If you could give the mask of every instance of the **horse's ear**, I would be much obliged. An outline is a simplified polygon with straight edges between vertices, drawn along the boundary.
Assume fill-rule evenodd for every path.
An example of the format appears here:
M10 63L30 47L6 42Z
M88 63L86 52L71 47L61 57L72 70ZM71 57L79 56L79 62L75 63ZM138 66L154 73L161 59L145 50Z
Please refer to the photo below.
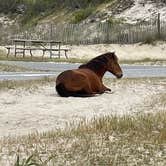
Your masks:
M115 51L110 53L112 54L112 57L115 61L116 59L117 61L117 55L116 57Z

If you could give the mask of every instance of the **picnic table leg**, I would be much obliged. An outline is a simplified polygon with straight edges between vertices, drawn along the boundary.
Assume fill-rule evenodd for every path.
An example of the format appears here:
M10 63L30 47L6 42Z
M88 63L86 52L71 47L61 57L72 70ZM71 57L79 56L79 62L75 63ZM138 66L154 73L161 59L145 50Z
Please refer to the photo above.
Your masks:
M67 52L67 50L65 50L65 55L66 59L68 59Z
M43 60L46 50L43 50L42 60Z
M10 48L7 48L7 59L10 53Z
M30 52L31 58L32 60L33 53L32 55L32 50L30 48Z
M24 48L23 51L23 59L25 56L25 43L24 41L23 48Z
M52 59L52 43L50 43L50 59Z
M60 50L61 44L59 42L59 47L58 56L60 60Z
M16 42L14 42L14 56L16 57L17 52L16 51Z

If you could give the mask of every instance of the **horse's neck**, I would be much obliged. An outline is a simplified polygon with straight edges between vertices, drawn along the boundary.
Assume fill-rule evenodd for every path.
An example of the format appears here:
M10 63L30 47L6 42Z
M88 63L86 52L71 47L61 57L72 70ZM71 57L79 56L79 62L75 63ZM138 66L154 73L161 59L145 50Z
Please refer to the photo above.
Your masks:
M101 71L95 71L94 69L94 71L98 76L99 77L102 79L107 70L103 69L99 70Z
M101 80L107 70L102 63L101 65L99 61L92 61L94 62L90 62L86 64L81 65L79 68L86 68L91 70L97 74L98 76L99 78L100 76ZM96 67L98 64L99 67L98 68Z

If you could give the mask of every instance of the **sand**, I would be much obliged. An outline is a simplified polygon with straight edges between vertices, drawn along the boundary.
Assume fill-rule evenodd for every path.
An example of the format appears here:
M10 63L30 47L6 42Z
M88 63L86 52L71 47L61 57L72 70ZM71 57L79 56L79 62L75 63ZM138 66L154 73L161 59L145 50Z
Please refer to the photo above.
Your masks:
M54 84L52 83L48 85L42 86L36 89L35 88L25 89L27 88L22 88L7 90L0 91L0 137L12 135L20 135L27 134L31 132L40 132L58 128L62 128L68 123L72 122L76 122L82 119L90 119L96 117L107 115L116 115L120 116L126 114L134 115L136 113L142 112L166 110L166 106L160 103L155 101L158 96L166 92L166 79L157 79L154 81L150 79L129 80L125 79L118 80L116 79L106 80L106 83L113 91L112 95L107 93L95 97L87 98L76 98L72 97L64 98L58 96L54 89ZM154 102L155 106L152 106Z
M83 59L89 59L98 55L102 54L106 52L114 51L120 60L142 60L147 58L152 59L166 59L166 43L164 42L159 42L155 45L150 45L146 44L142 45L140 43L134 44L127 44L123 45L115 44L104 44L81 46L71 46L71 51L69 57L71 57Z
M165 20L166 18L166 7L164 3L159 2L159 0L156 1L156 3L152 3L151 1L139 0L134 0L134 5L132 7L125 10L119 14L115 15L116 18L121 18L125 19L126 22L131 24L136 23L139 21L146 21L153 20L157 18L157 14L160 13L161 19L161 20Z

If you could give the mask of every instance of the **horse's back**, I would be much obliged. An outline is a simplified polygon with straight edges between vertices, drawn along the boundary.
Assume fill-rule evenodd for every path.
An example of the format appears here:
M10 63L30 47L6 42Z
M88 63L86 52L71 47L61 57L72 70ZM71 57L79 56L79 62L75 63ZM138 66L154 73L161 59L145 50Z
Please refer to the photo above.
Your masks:
M68 70L63 72L57 77L56 81L56 85L61 84L63 84L65 88L69 90L70 91L79 91L77 90L85 89L85 87L87 87L91 89L91 91L97 91L95 90L101 87L101 84L100 80L96 74L92 71L88 69L76 69L74 70Z
M87 78L85 74L76 70L68 70L63 72L57 77L56 81L56 85L61 84L63 84L65 88L69 90L70 91L77 91L83 88L86 83L87 82L88 82Z
M58 82L62 83L69 82L67 83L72 82L76 82L81 79L82 80L86 79L86 75L82 73L77 71L77 69L75 70L68 70L63 72L58 76L56 80L56 84L60 83Z
M57 77L56 81L57 85L60 81L62 83L63 81L63 83L67 81L78 82L79 80L83 80L81 81L85 80L87 81L92 79L97 81L98 80L99 80L98 76L92 71L88 69L77 69L73 70L67 70L63 72Z

